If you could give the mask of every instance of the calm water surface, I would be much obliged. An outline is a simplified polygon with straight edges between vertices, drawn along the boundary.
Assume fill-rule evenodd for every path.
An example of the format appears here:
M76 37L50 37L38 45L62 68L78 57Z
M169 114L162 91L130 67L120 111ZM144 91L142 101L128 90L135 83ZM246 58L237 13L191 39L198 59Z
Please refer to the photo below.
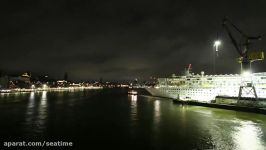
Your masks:
M223 150L227 149L260 150L266 149L266 115L233 111L193 106L183 106L174 104L169 100L144 96L139 96L127 95L127 89L105 89L101 90L89 90L74 92L44 92L13 94L0 94L0 128L1 142L6 141L16 141L20 140L33 141L38 141L42 140L51 141L70 141L74 142L75 149L219 149Z

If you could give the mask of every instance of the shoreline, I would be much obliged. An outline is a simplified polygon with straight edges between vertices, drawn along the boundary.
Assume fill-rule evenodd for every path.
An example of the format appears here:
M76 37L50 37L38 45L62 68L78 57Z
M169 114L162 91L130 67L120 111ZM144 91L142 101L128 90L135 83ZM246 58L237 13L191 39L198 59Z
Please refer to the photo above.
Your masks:
M18 89L20 88L14 89L8 89L0 90L0 94L9 94L16 93L29 92L33 92L48 91L60 91L75 90L79 90L94 89L102 89L102 87L61 87L57 88L44 88L28 89Z

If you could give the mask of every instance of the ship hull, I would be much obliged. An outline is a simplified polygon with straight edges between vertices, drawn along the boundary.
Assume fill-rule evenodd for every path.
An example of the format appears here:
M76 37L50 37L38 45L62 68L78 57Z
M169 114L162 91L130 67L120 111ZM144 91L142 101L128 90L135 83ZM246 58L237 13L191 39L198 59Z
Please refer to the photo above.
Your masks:
M178 97L177 96L173 96L165 93L161 91L157 88L149 87L150 88L145 88L152 96L163 97L167 98L178 99Z

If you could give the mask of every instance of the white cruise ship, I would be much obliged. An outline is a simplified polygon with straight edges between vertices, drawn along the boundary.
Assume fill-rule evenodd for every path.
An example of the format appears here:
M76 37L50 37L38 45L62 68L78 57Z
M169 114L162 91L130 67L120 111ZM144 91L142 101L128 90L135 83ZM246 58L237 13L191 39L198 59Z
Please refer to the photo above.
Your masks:
M201 74L196 74L190 73L189 68L185 74L180 76L172 75L172 77L166 78L159 78L158 83L155 87L149 88L145 88L148 92L155 96L165 97L170 98L182 100L189 100L203 102L210 102L218 96L227 97L243 98L256 99L266 99L266 72L256 73L250 73L236 74L214 75L205 75L203 71Z

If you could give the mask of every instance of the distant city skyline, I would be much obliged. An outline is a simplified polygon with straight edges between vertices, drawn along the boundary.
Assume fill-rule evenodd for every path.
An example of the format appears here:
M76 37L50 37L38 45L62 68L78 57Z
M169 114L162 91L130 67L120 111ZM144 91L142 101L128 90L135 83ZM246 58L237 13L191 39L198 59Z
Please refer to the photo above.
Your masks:
M0 69L9 72L22 72L29 71L39 74L47 74L56 78L64 78L64 73L68 72L68 78L75 80L105 79L110 80L131 80L137 78L147 78L151 76L164 77L182 72L187 65L192 63L192 71L196 73L204 71L208 74L212 73L213 67L212 60L213 44L219 32L219 38L222 42L220 47L219 56L216 60L216 73L239 73L240 65L236 60L238 55L222 26L222 18L227 15L240 29L251 35L266 35L266 14L265 9L266 1L261 0L255 1L214 1L210 0L202 1L187 1L183 0L175 1L162 1L146 0L124 1L120 0L110 1L90 1L82 0L58 1L46 0L34 1L8 1L2 2L0 7L2 22L0 26ZM252 49L266 51L266 37L262 37L262 41L254 43ZM258 71L265 71L266 61L253 63L253 70Z

